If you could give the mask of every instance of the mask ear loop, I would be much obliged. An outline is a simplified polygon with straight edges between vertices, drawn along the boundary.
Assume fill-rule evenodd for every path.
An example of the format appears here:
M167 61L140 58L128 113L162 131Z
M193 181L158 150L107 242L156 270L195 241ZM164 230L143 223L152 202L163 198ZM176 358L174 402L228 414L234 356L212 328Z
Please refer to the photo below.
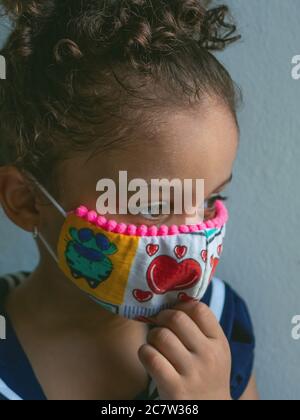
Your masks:
M48 243L43 236L39 231L37 226L35 226L34 229L33 233L33 237L35 240L40 239L50 254L57 263L59 262L57 256L49 245Z
M62 215L65 219L67 217L67 213L62 207L54 198L32 174L26 171L24 171L26 174L31 180L40 190L44 195Z
M65 218L67 217L67 213L45 188L42 186L34 176L26 171L27 174L34 183L40 190L49 200L53 205L63 216ZM38 227L34 226L33 234L33 238L36 240L39 238L46 248L50 254L57 263L59 262L58 258L56 254L49 245L45 238L44 237L40 231L39 233Z
M62 207L42 185L35 179L34 180L35 183L41 191L49 200L54 206L63 216L65 218L67 217L67 213Z

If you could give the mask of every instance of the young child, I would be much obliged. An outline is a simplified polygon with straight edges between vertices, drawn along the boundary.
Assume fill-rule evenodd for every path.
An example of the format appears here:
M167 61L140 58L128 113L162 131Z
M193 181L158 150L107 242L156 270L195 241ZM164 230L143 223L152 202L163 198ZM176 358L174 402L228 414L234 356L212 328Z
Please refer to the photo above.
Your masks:
M221 193L231 180L239 142L239 133L236 115L237 93L230 75L212 53L238 39L234 25L228 22L226 7L209 8L199 0L125 0L103 1L8 0L3 2L14 23L14 28L1 53L7 59L7 79L0 84L1 139L0 200L6 215L20 228L33 233L40 251L40 262L33 272L8 275L0 281L0 314L6 318L6 340L0 340L0 398L31 400L114 400L149 399L182 400L257 399L257 392L253 375L254 341L252 326L245 303L228 285L214 276L221 252L227 213ZM120 170L127 171L129 179L205 180L205 212L202 224L187 224L187 214L153 212L148 204L139 214L108 214L105 218L96 211L97 183L100 179L118 180Z

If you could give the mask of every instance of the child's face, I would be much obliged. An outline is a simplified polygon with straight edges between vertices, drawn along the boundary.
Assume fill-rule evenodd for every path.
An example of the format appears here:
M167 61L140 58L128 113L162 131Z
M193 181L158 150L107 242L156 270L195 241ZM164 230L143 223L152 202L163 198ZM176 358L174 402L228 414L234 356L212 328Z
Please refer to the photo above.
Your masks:
M91 209L96 209L96 202L100 193L96 191L96 184L103 177L119 181L119 171L128 171L128 180L136 178L142 178L150 183L151 179L205 179L205 199L223 190L230 180L238 147L238 129L234 118L225 104L212 102L193 111L172 113L157 128L155 137L150 142L147 138L147 132L142 134L138 142L131 142L102 153L101 150L89 159L90 153L83 153L63 163L59 169L59 183L61 187L60 203L66 211L72 210L82 204ZM116 215L111 218L121 222L137 224L178 224L185 224L187 220L187 214L178 215L170 215L152 216ZM48 228L50 237L53 236L54 246L61 223L61 219L56 209L47 206L41 208L43 225ZM57 224L58 231L53 227Z

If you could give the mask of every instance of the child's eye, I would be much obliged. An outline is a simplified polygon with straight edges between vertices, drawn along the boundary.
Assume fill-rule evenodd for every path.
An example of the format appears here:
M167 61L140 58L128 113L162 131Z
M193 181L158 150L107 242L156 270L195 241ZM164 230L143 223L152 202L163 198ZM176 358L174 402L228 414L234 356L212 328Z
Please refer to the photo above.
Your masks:
M156 204L148 205L141 209L137 215L147 220L152 223L164 223L169 218L173 211L172 207L169 203L165 203L161 202ZM214 218L216 213L215 204L218 200L224 201L228 200L228 197L217 194L213 194L209 199L205 200L204 205L204 220L209 220Z
M167 203L158 203L151 206L152 205L150 205L141 210L140 215L146 219L153 221L158 221L162 219L162 218L166 218L169 217L170 213L170 209L167 205Z

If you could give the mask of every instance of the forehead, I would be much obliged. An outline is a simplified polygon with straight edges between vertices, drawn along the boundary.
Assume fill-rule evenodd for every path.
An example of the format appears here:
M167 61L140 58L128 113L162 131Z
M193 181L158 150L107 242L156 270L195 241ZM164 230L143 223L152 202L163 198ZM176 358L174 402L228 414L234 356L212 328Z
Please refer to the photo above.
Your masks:
M152 130L151 137L143 127L137 127L136 141L130 141L119 147L113 148L102 153L101 150L89 159L83 154L63 164L64 178L67 184L71 180L77 185L84 185L87 189L90 184L93 189L100 178L111 178L117 182L120 170L128 172L128 179L142 178L149 182L153 179L205 179L205 192L212 191L230 177L238 148L238 128L234 117L226 105L216 102L212 102L189 110L173 112L164 115Z

